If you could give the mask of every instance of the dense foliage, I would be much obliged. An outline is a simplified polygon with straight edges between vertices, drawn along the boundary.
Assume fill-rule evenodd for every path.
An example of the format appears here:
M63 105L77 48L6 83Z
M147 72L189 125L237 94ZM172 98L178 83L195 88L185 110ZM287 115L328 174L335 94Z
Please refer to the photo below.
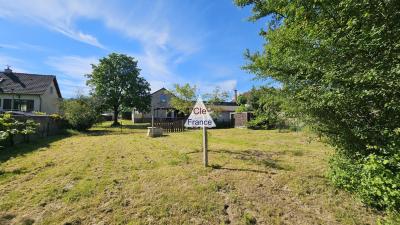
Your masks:
M82 131L88 130L90 128L97 122L99 118L98 102L95 98L80 96L76 99L64 100L61 107L62 113L64 117L67 121L70 127L77 130Z
M296 103L308 122L319 132L325 135L330 142L337 147L338 153L332 164L331 178L337 185L358 193L366 203L381 208L399 209L400 199L400 184L399 180L400 166L399 152L400 148L400 25L400 3L396 0L372 1L348 0L323 0L301 1L271 0L267 1L249 0L235 0L239 6L253 5L253 20L269 17L268 28L261 33L266 42L262 53L246 54L250 61L246 68L261 78L270 77L280 82Z
M248 123L247 127L253 129L298 129L300 123L298 119L294 116L295 108L293 104L290 104L289 98L287 98L284 92L280 89L273 88L267 87L262 87L258 88L253 88L248 92L242 94L238 96L238 102L239 106L236 112L252 112L254 117Z
M23 135L25 140L25 141L29 141L29 134L35 134L37 126L39 125L32 120L20 121L13 118L11 114L1 114L0 117L0 142L4 145L14 145L14 139L13 139L15 135Z
M183 85L175 84L174 83L174 88L172 91L173 95L171 99L171 106L179 111L185 115L189 115L193 106L194 103L197 99L197 87L195 86L189 86L191 85L187 83Z
M113 111L114 115L114 121L113 125L118 125L118 116L123 108L134 108L139 111L145 111L149 109L151 99L150 96L150 85L144 78L140 76L140 70L137 66L137 62L134 58L121 54L113 53L99 60L101 62L97 65L92 65L93 70L92 73L87 75L89 79L87 83L92 89L92 93L98 100L102 102L104 109Z

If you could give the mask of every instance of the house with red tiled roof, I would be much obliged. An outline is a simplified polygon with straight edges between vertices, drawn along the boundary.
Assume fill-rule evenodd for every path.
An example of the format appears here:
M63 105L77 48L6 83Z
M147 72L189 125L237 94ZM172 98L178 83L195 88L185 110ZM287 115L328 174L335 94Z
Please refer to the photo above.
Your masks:
M10 68L6 68L3 72L0 72L0 111L7 111L32 112L42 112L49 114L58 113L60 104L62 97L55 75L44 75L13 72Z

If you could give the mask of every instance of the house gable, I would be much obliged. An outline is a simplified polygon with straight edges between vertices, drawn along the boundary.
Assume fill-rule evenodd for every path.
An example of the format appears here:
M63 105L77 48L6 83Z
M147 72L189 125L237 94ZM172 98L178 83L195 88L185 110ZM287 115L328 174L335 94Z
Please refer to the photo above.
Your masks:
M55 76L51 75L28 74L26 73L15 73L10 70L9 72L0 72L0 93L9 94L21 94L36 95L40 95L44 94L50 85L54 82L56 90L58 94L59 98L62 98L61 93Z
M13 73L10 69L6 69L4 72L0 72L0 110L10 111L8 110L25 111L29 112L32 111L41 111L50 114L59 112L59 104L62 97L56 77L52 75L44 75L21 73Z

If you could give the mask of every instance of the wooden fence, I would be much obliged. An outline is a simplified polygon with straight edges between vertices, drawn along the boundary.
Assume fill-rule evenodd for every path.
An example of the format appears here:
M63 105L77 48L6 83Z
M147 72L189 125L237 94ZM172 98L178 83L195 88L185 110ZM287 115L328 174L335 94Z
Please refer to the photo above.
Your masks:
M186 118L177 118L175 119L160 119L154 120L154 126L162 128L164 132L170 133L171 132L183 132L185 129L184 125L186 120Z

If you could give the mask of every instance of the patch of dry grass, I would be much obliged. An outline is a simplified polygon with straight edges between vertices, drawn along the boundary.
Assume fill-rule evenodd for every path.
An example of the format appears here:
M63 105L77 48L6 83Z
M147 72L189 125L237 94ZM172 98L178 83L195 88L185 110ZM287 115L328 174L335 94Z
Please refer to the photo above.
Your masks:
M175 133L159 138L146 138L146 130L128 124L122 128L108 128L108 123L93 129L89 132L54 138L16 147L5 152L0 152L0 224L216 224L374 224L382 217L378 213L363 207L360 202L346 193L331 187L325 175L331 149L319 142L310 140L304 133L280 133L276 131L258 131L242 129L221 129L209 131L209 159L212 167L206 168L202 167L201 138L201 131L190 131L182 133Z

